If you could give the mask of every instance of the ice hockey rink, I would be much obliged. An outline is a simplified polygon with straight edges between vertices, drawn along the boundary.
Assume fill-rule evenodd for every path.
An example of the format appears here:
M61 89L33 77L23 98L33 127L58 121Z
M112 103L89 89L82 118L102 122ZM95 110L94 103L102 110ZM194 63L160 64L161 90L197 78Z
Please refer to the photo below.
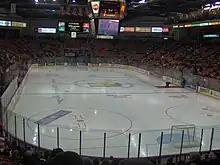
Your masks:
M164 137L162 151L163 155L168 154L179 153L180 149L166 142L170 137L170 131L172 126L177 125L188 125L192 124L196 125L195 136L199 140L202 128L204 129L202 144L202 150L208 150L210 145L211 127L215 127L212 148L220 148L220 132L219 128L220 122L220 101L198 94L191 90L179 88L159 88L155 86L164 86L165 82L149 76L143 77L133 71L106 69L108 68L79 68L71 66L59 66L54 67L40 67L32 68L28 73L27 79L12 112L17 114L16 123L17 137L24 140L23 133L22 116L26 118L25 131L25 141L38 146L38 130L37 123L40 123L40 147L52 149L57 147L57 127L59 127L59 147L65 150L70 150L79 152L79 145L80 129L82 132L82 155L103 156L104 133L106 132L106 156L127 157L128 139L129 132L131 135L130 157L137 157L139 138L139 132L141 135L140 156L156 156L159 152L161 131L163 131ZM9 117L9 131L14 133L14 117ZM183 148L183 152L195 151L199 151L199 146ZM181 136L175 138L178 140Z

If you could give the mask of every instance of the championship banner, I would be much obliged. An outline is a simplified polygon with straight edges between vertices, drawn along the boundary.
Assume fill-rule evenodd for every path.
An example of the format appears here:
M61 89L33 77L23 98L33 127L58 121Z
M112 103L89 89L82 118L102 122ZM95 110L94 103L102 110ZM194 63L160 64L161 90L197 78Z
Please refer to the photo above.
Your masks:
M94 17L98 17L99 13L100 5L100 1L92 1L91 4L92 9Z
M64 6L61 6L60 9L60 14L63 15L65 14L65 10Z
M16 5L17 4L13 3L11 5L11 13L15 14L16 12Z

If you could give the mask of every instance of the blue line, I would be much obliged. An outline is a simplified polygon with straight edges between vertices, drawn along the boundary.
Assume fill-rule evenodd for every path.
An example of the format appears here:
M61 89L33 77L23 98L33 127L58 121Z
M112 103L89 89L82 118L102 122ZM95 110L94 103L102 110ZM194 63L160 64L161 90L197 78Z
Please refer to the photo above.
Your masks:
M61 110L58 111L52 114L41 119L35 122L41 124L42 125L46 125L51 123L60 118L61 118L66 115L72 113L71 111Z

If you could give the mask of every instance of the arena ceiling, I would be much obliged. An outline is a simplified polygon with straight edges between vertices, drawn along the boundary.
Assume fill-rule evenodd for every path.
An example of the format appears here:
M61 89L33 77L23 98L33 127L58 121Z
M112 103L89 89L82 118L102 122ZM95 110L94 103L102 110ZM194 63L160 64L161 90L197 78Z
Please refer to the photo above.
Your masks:
M215 2L212 0L159 0L126 0L127 6L127 14L125 18L127 20L131 20L146 16L150 16L171 17L175 17L183 13L187 13L201 8L202 5L213 2ZM6 8L7 11L10 11L10 3L17 3L17 12L16 14L22 17L40 17L49 18L53 17L56 18L65 17L60 15L60 6L64 5L68 2L70 6L75 7L79 6L80 7L86 6L87 0L36 0L38 3L33 3L36 1L34 0L0 0L0 8ZM66 18L69 19L75 19L75 17L82 17L82 15L77 15L73 16L67 15ZM5 14L2 11L1 14Z

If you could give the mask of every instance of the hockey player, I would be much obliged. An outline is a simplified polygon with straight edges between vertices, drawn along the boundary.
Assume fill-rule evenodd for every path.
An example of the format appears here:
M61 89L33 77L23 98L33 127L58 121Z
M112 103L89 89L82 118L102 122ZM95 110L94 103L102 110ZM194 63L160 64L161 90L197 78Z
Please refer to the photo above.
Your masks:
M165 88L169 88L170 84L170 82L166 82Z
M186 83L186 79L183 77L182 76L181 87L184 88L185 88Z
M60 104L63 100L63 98L59 95L58 94L57 99L58 104Z

